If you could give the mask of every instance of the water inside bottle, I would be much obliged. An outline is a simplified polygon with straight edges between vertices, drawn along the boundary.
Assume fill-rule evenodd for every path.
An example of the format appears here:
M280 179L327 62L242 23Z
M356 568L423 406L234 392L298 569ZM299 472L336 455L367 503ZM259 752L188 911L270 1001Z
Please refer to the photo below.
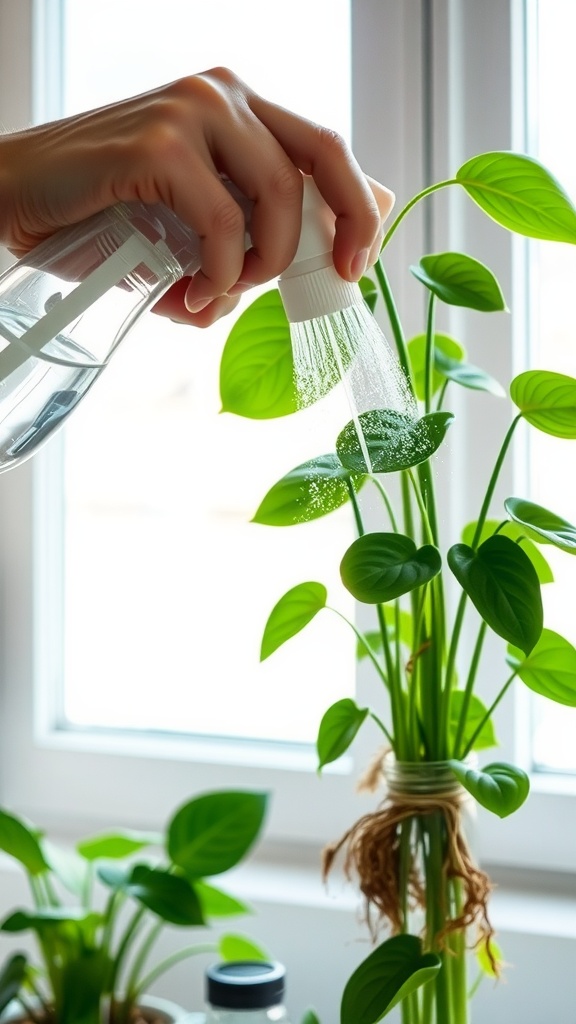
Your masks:
M67 366L31 356L25 359L0 382L0 473L32 455L54 430L58 429L101 372L101 367L81 365L95 362L93 355L82 348L70 338L60 334L50 342L50 353L61 359L73 361L79 365ZM0 338L20 337L36 320L30 314L0 306Z

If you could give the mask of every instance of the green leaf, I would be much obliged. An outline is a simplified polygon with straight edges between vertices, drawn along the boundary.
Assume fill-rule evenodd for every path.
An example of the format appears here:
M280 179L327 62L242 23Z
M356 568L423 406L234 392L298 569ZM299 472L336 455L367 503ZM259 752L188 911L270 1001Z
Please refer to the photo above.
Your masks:
M428 582L441 571L441 557L437 549L431 545L426 545L418 549L411 538L395 533L372 533L361 536L348 548L341 562L340 570L343 584L355 598L364 603L377 604L392 600L421 586Z
M41 841L41 847L50 871L55 875L68 891L77 896L82 896L89 868L87 862L77 854L75 850L65 847L57 846L43 837Z
M376 307L378 296L378 291L375 284L371 278L365 276L360 279L359 284L362 295L363 298L371 312L374 313Z
M260 661L263 661L289 639L298 633L315 617L318 612L326 606L327 594L326 588L322 584L310 581L300 584L292 588L282 596L272 610L265 626L261 647Z
M576 554L576 526L570 523L549 510L527 500L512 497L505 500L504 505L507 512L514 521L528 528L529 534L541 543L549 543L570 554Z
M501 762L492 763L479 770L474 769L459 761L451 760L449 764L461 785L485 808L503 818L513 813L523 804L529 793L529 779L527 774L515 766Z
M188 879L171 873L167 870L159 868L152 868L142 863L134 866L124 890L129 895L166 922L180 926L192 926L205 924L201 904L195 889Z
M512 400L520 410L528 423L545 433L564 439L576 439L576 379L562 374L544 370L529 370L520 374L511 382L510 395Z
M253 518L253 522L265 525L278 526L287 526L305 523L324 516L340 507L350 499L349 482L357 492L364 481L361 475L355 474L344 468L336 454L328 454L306 462L294 468L280 480L268 491Z
M435 953L423 953L421 940L415 936L403 934L390 938L371 953L360 965L348 980L343 993L341 1008L341 1024L374 1024L384 1018L391 1009L419 987L430 982L436 977L441 966L440 958Z
M117 833L103 834L80 841L76 847L77 852L86 860L91 861L102 858L111 859L121 859L127 857L152 844L161 842L160 836L131 832L127 830Z
M479 206L500 225L510 230L529 237L553 241L576 242L576 211L570 199L555 178L539 163L531 157L511 152L489 152L474 157L465 163L457 172L456 179Z
M317 750L319 761L319 769L338 759L350 746L369 712L369 708L359 708L351 698L344 698L333 704L325 713L321 721L317 741Z
M516 670L521 681L533 691L551 700L569 707L576 707L576 650L569 641L554 631L544 628L540 639L529 655L524 658L521 653L512 646L508 648L508 663Z
M258 837L264 821L268 797L266 793L243 791L218 791L205 794L187 803L177 811L168 827L168 852L174 864L178 866L191 878L202 878L224 872L236 865L247 853Z
M291 414L297 410L298 404L294 383L293 353L289 326L279 293L274 289L257 298L239 317L228 336L222 355L220 367L220 393L223 411L254 419L269 419Z
M504 964L504 960L502 951L498 943L496 943L493 937L483 936L475 949L475 953L478 964L482 972L489 977L495 979L499 979Z
M220 937L218 944L219 953L222 960L234 962L249 960L267 961L269 958L266 952L259 946L251 940L244 936L236 934L226 934Z
M462 740L466 749L479 724L484 720L487 710L484 704L476 695L472 694L468 708ZM472 749L477 751L493 747L498 745L492 721L488 719L484 724L475 741ZM450 739L455 740L464 698L464 691L456 690L452 695L450 709Z
M81 907L70 907L58 906L56 907L44 907L31 911L20 909L13 912L3 921L0 930L12 933L16 933L32 929L40 934L53 931L64 936L82 936L92 938L96 928L101 925L103 918L101 914L91 911L87 911Z
M439 375L469 389L486 392L498 397L504 397L506 393L500 383L480 368L468 363L451 358L436 349L434 360L435 369Z
M250 907L244 903L220 889L198 880L193 884L200 901L204 918L232 916L251 913Z
M11 1001L16 998L26 979L27 960L23 954L17 953L10 957L4 964L0 973L0 1012L1 1014Z
M418 265L410 267L412 274L441 300L447 304L460 306L486 312L506 310L506 304L499 285L494 275L485 265L468 255L454 252L425 255L421 258Z
M466 357L466 351L460 343L448 335L438 332L434 336L434 350L435 354L432 381L432 394L435 394L443 383L444 376L439 370L437 363L438 357L444 357L455 363L459 363ZM419 334L411 339L407 344L414 387L416 397L422 401L425 399L426 351L426 345L427 339L426 334Z
M528 538L529 531L523 529L515 522L510 521L502 523L497 520L485 520L478 543L482 543L496 532L498 528L500 533L517 542L521 542L522 549L527 555L535 568L540 584L546 584L554 581L552 569L537 546ZM466 544L471 545L476 531L476 521L466 525L462 532L462 541Z
M521 547L508 538L500 535L495 535L486 540L476 551L464 544L456 544L448 551L448 563L457 580L470 598L481 616L494 632L527 653L535 646L541 634L543 622L543 612L540 586L536 571Z
M454 417L451 412L436 412L428 414L419 419L414 419L408 415L391 409L383 409L362 413L358 419L372 467L368 467L359 441L355 423L351 421L346 425L338 437L336 447L341 463L351 471L360 472L388 473L406 469L426 461L439 448Z
M33 876L38 875L47 870L48 866L43 854L37 834L20 819L4 811L0 811L0 849L21 863L29 874Z

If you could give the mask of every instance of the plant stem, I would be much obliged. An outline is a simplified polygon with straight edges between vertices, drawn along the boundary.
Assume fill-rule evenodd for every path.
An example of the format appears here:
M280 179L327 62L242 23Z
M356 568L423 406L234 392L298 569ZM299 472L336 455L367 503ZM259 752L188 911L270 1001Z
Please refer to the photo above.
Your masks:
M434 192L446 187L461 183L456 179L447 179L429 186L413 197L399 213L384 236L381 248L381 252L389 242L395 232L403 219L418 202Z
M383 264L379 258L374 265L375 273L387 311L393 334L399 362L412 396L415 402L415 396L406 341L398 312L391 289Z
M218 951L217 945L210 943L206 943L193 946L185 947L168 956L158 963L146 976L142 978L135 993L135 998L137 998L147 989L151 986L154 981L171 967L185 959L193 955L204 953L213 953Z
M399 531L392 504L388 495L380 480L375 475L371 479L381 496L388 514L393 532L399 533Z
M365 531L362 519L357 496L352 480L348 477L346 481L350 499L353 510L357 531L359 537L364 535Z
M471 661L456 733L453 746L453 756L458 758L458 752L463 737L477 672L487 628L486 622L482 621L479 629L477 638Z
M425 413L431 412L431 405L433 389L434 351L435 347L434 342L435 297L435 293L431 291L429 296L426 335L425 360Z
M110 990L112 997L118 980L125 957L131 944L136 938L139 932L146 910L142 905L137 909L132 918L127 925L124 934L114 958L110 981Z
M138 993L141 989L139 985L139 978L145 962L155 941L163 928L164 922L159 919L150 929L141 946L140 950L134 959L130 973L126 983L126 1001L133 1004L136 998Z
M425 867L427 909L429 913L427 925L429 947L436 952L442 962L435 982L436 1024L461 1024L453 1019L450 1007L450 981L446 950L439 948L438 938L445 924L448 906L444 868L444 831L442 816L438 812L426 816L426 830L428 834L429 847L426 853L423 843L423 852Z
M504 439L490 479L486 493L478 519L471 547L475 550L481 536L484 523L487 517L488 511L502 466L515 430L519 422L523 418L520 412L513 420Z
M517 674L515 669L504 685L496 698L482 719L469 741L460 759L465 759L473 748L477 738L480 734L486 722L490 720L496 708L506 693Z
M341 618L354 632L358 640L362 645L381 679L387 688L389 688L388 679L365 637L352 621L347 618L344 614L334 607L327 605L325 609L332 612Z

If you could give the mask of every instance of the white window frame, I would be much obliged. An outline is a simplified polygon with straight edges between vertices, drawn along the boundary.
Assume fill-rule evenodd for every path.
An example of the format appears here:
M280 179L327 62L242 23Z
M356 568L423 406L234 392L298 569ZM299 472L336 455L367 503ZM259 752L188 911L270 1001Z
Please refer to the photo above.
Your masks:
M54 732L49 721L50 710L35 682L50 659L50 631L42 628L47 607L59 601L54 570L60 551L48 538L61 513L53 485L58 469L58 447L54 446L0 479L0 568L3 588L2 643L3 666L0 693L0 799L35 820L60 827L114 825L157 827L171 809L195 791L244 785L274 792L267 832L269 842L321 844L341 833L368 805L355 794L355 782L379 738L367 729L347 759L317 781L311 752L246 744L199 744L186 741ZM362 165L397 190L399 205L420 188L427 173L431 181L450 176L466 158L482 150L523 148L524 138L513 118L511 98L521 79L520 69L509 62L511 36L521 30L524 0L352 0L354 112L372 111L354 126L354 149ZM414 209L391 248L389 262L393 285L402 309L415 294L413 323L407 317L407 332L421 331L420 299L407 277L406 266L423 252L447 247L466 250L493 267L507 296L514 294L522 274L521 244L507 236L453 189L431 204ZM481 813L478 832L479 852L487 863L562 870L572 868L576 858L576 790L571 779L534 777L529 804L505 822ZM0 120L10 127L53 116L59 85L47 70L41 38L50 33L52 53L58 42L58 0L5 0L0 7ZM517 309L513 320L497 317L480 347L477 321L460 312L445 315L442 327L466 341L471 360L487 366L503 382L516 373L519 344L512 345L511 328L524 329ZM471 519L479 505L473 482L482 474L475 436L486 437L487 471L492 461L491 435L499 445L506 411L486 422L467 415L459 402L459 442L452 452L450 474L463 473L467 450L475 451L475 470L463 488L450 488L450 514L460 523L469 503ZM521 741L526 696L518 690L496 717L502 747L491 757L527 764L527 753ZM358 671L358 700L369 699L372 685L363 666ZM45 103L32 109L32 80ZM502 481L501 493L512 493L510 475ZM426 61L422 57L426 40L433 42Z

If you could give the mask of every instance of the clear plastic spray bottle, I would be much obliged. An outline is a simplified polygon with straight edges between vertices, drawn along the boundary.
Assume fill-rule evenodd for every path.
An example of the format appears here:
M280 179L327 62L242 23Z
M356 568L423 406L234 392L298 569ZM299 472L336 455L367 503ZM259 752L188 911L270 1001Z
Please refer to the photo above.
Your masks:
M206 998L209 1008L205 1024L290 1024L284 1003L285 969L280 963L265 961L239 961L221 963L207 969L205 978Z
M200 265L200 244L198 236L181 222L171 210L161 204L147 206L137 201L111 207L79 224L58 231L0 276L0 472L28 458L47 437L64 422L107 365L110 357L137 320L180 278L196 273ZM226 183L234 198L242 205L248 225L251 205L230 183Z

